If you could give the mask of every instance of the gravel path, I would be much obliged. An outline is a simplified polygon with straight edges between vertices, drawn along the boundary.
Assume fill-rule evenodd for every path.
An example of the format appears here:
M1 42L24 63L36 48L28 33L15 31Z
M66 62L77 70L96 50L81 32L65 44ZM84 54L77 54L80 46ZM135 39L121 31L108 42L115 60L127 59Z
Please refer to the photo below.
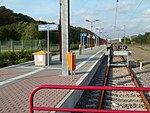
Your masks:
M139 93L135 91L106 91L104 104L104 109L121 110L131 110L142 111L146 111L144 104L142 101L142 100ZM127 67L111 67L110 69L110 73L107 85L110 86L128 86L135 87L135 86L126 68ZM113 62L119 61L123 60L119 57L113 57Z
M133 51L132 52L132 54L130 58L131 62L131 68L134 73L135 76L137 80L140 84L141 88L142 86L145 87L150 87L150 46L143 46L145 45L139 46L135 46L136 45L132 46L128 46L129 50ZM150 104L150 92L145 92L145 94L147 97L149 101ZM144 63L143 64L142 70L140 70L139 63L140 62Z

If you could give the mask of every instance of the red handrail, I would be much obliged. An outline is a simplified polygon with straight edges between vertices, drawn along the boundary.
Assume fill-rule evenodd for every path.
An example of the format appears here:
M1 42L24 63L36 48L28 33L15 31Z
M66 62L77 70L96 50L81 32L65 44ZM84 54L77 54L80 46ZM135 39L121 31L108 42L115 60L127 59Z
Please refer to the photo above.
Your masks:
M134 111L116 110L118 111L114 110L104 110L88 109L82 109L66 108L60 108L44 107L33 107L33 99L34 95L38 90L43 89L67 89L82 90L107 90L108 91L112 90L127 91L143 91L147 92L150 91L150 87L118 87L102 86L81 86L65 85L42 85L37 87L31 92L30 97L30 113L33 113L34 110L49 111L56 111L71 112L87 112L102 113L117 113L115 112L122 113L143 113L147 112L145 113L150 113L150 112L146 111Z

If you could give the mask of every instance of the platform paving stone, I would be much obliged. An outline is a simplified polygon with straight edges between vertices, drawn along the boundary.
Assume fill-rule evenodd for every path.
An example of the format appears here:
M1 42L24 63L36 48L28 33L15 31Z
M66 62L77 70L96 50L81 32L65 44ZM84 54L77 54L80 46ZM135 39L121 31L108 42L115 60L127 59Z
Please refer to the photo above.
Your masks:
M29 69L31 68L27 69L23 69L19 68L21 69L17 68L19 69L15 68L16 69L12 68L3 68L5 69L1 69L0 72L0 82L10 78L15 77L21 75L25 73L31 72L32 71L36 69Z
M72 82L71 77L72 76L62 76L61 73L61 65L58 60L60 59L57 57L54 58L54 62L53 60L52 63L49 68L45 67L35 67L33 62L31 62L32 65L27 64L27 67L24 63L24 65L14 66L2 69L0 69L0 83L5 80L10 79L14 77L20 76L27 73L40 69L43 69L36 73L17 79L9 83L0 86L0 113L29 113L29 97L32 90L36 87L40 85L46 84L59 85L75 85L78 80L79 80L81 76L88 72L87 71L94 63L100 56L103 53L95 53L106 47L100 46L102 47L97 47L92 50L89 49L85 51L83 55L78 55L78 51L75 51L77 59L76 61L77 67L75 78ZM69 91L70 90L47 89L42 89L35 94L34 99L34 105L36 106L49 107L53 107L57 105L61 100ZM46 113L48 112L40 111L36 111L33 113ZM89 59L94 54L97 54L93 58ZM89 62L83 62L87 60Z

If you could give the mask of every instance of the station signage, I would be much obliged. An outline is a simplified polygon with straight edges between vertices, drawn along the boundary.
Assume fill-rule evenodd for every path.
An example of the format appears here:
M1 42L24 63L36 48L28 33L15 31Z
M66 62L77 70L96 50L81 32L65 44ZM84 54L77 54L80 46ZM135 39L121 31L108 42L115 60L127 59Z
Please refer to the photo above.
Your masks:
M81 33L82 38L83 37L86 37L87 35L87 33Z
M43 25L38 25L38 30L41 31L45 31L58 30L58 25L56 24L41 24Z

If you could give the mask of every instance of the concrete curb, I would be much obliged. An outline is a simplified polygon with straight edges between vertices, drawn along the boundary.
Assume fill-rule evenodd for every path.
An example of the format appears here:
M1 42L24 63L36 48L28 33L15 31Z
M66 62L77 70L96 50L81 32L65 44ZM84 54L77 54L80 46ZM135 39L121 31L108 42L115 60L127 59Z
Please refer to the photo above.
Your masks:
M78 101L82 95L83 91L76 90L72 90L57 104L56 108L73 108ZM93 77L96 71L100 65L105 56L105 53L103 53L99 58L91 67L88 71L89 73L84 74L76 83L76 85L88 85ZM50 113L57 113L54 111L52 112ZM60 111L59 113L61 113Z

